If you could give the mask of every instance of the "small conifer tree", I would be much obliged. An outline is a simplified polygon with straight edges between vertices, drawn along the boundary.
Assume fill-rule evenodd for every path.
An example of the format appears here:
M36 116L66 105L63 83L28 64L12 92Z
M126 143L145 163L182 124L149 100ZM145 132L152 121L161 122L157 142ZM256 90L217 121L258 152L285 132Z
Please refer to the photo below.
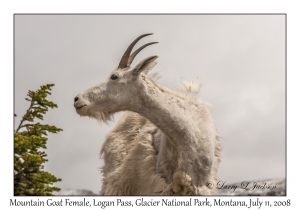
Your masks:
M56 133L63 130L62 129L35 121L38 119L43 120L43 116L48 110L48 108L57 108L57 105L51 101L47 100L47 96L50 94L51 88L55 84L47 84L42 86L37 90L28 92L26 100L30 102L30 105L26 112L22 118L20 123L14 132L14 195L29 196L46 196L53 195L52 192L61 190L58 188L53 186L54 183L62 180L43 170L47 155L45 151L47 140L47 135L49 132Z

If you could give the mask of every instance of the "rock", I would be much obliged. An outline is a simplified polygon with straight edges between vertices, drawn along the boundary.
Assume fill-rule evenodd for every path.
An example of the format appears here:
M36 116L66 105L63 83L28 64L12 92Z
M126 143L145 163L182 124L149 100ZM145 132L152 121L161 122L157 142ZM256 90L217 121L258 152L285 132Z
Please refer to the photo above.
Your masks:
M80 195L89 196L95 196L99 195L89 190L79 189L76 190L72 189L65 189L67 190L62 190L58 192L55 192L54 195L59 196L76 196Z
M227 184L226 182L220 181L216 187L218 187L219 195L240 196L286 196L286 179L282 178L277 179L270 179L260 180L248 181L232 183ZM96 196L100 195L88 190L80 189L76 190L72 189L68 189L53 193L54 195L61 196Z

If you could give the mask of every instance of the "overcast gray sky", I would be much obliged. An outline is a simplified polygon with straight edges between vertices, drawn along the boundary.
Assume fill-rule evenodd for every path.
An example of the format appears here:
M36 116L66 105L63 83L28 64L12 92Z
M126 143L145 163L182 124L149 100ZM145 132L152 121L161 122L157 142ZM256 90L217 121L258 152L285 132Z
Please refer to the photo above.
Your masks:
M104 163L99 157L99 152L106 135L123 113L117 114L111 125L99 124L96 120L78 116L73 106L73 99L79 93L107 78L112 70L116 67L125 49L139 35L150 32L155 34L143 39L137 44L137 48L147 42L156 41L160 43L144 49L135 59L133 66L146 56L155 54L159 56L158 63L153 71L159 72L162 77L157 82L172 89L183 78L189 79L198 78L203 85L200 92L201 98L212 105L211 110L216 126L221 136L221 142L223 147L222 160L219 171L219 180L230 182L270 178L285 177L285 15L279 15L15 15L15 112L18 116L15 120L15 127L19 124L21 117L29 105L24 99L29 90L36 90L39 86L49 83L55 83L50 99L58 104L58 109L51 110L45 115L44 123L52 124L63 129L59 134L49 135L47 154L49 161L46 165L46 170L64 180L56 185L64 189L87 189L99 192L101 185L101 175L99 169Z

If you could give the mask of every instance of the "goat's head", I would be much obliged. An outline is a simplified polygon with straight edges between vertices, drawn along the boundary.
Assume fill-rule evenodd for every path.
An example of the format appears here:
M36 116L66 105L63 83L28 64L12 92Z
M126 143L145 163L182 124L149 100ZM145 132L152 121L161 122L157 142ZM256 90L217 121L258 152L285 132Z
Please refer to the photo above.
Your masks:
M82 93L77 95L74 100L74 106L78 114L82 116L87 116L95 118L101 121L105 121L110 120L112 115L116 112L124 110L128 110L131 104L135 102L136 98L135 96L137 95L140 88L140 79L141 75L146 73L153 68L156 63L155 61L158 56L151 56L143 60L133 68L130 67L130 65L137 54L143 49L148 46L158 42L153 42L143 45L130 55L131 52L135 44L142 38L152 34L144 34L135 39L129 46L123 55L119 64L117 68L112 72L107 80L101 83L90 88Z

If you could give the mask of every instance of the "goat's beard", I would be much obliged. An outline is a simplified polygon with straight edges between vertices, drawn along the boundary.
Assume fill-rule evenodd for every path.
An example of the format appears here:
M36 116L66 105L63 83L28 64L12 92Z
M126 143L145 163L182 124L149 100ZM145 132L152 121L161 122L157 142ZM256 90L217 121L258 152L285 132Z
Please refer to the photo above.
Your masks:
M98 107L93 107L89 109L90 108L86 107L86 110L81 110L84 112L76 112L81 116L88 116L88 117L96 119L97 121L101 123L101 122L108 123L108 122L113 120L113 114L115 113L108 112L105 108L97 106Z

